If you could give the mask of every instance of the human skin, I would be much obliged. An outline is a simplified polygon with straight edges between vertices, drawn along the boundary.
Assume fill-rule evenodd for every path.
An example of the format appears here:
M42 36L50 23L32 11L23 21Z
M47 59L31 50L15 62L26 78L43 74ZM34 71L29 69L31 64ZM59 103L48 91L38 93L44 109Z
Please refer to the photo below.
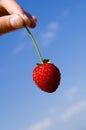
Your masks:
M33 16L29 13L24 10L19 4L16 0L0 0L0 35L5 34L9 32L14 31L18 29L23 27L24 24L30 27L31 28L35 28L36 26L37 19L36 16Z

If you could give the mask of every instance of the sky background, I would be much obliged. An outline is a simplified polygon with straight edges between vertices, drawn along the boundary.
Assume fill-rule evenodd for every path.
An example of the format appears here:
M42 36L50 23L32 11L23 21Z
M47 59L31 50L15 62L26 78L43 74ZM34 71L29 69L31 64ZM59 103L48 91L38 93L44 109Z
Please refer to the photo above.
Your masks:
M40 63L40 61L32 42L25 29L21 29L11 33L4 35L0 37L0 130L59 130L86 130L86 0L42 0L18 0L18 2L26 11L31 13L32 15L36 15L38 19L37 26L36 28L31 30L37 42L43 57L44 58L50 58L52 62L60 69L61 73L61 81L60 85L58 89L55 93L49 94L44 92L37 88L32 79L32 72L37 63Z

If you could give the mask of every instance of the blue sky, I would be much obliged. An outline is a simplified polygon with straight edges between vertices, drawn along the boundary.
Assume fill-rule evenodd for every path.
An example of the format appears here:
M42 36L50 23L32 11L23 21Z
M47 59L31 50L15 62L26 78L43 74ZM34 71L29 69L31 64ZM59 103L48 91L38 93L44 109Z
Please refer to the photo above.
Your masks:
M73 1L65 0L67 1L61 0L52 0L54 1L46 0L42 0L44 1L39 0L35 1L36 0L27 0L23 1L21 0L17 0L25 10L37 16L38 20L36 28L31 30L37 42L42 54L43 58L50 58L53 63L58 66L61 72L61 83L58 89L55 93L48 94L38 89L34 83L32 79L32 72L37 63L40 63L39 58L36 52L32 42L25 29L21 29L17 31L4 35L0 37L0 129L3 130L58 130L56 129L63 130L68 130L66 129L75 130L86 130L86 70L86 0L71 0Z

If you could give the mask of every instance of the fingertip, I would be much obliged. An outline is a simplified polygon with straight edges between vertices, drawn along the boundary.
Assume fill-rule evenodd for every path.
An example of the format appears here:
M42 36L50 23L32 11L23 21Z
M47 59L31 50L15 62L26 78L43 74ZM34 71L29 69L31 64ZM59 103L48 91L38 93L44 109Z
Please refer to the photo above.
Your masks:
M32 16L30 19L31 21L30 28L35 28L37 24L37 17L36 16Z
M37 17L36 16L32 16L33 19L36 24L37 22Z
M26 14L21 14L19 13L17 14L22 20L24 26L24 24L31 28L35 28L36 26L37 18L34 16L29 15L25 13Z

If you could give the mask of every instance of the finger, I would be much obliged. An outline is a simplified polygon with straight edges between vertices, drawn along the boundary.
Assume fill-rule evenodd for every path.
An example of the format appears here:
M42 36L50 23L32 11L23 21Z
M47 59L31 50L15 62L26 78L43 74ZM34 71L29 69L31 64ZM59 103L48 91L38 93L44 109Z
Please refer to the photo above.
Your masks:
M4 9L1 5L0 7L0 17L5 15L9 15L9 14L6 9Z
M32 16L32 15L26 12L25 13L28 18L29 18L30 22L31 22L29 27L34 28L36 25L37 21L37 17L36 16ZM20 15L21 15L21 14L20 13Z
M0 34L4 34L8 32L13 31L15 30L23 27L23 21L21 17L17 15L8 15L10 16L5 16L0 18Z
M16 1L17 0L2 0L0 4L1 4L1 6L5 8L9 13L9 14L13 14L20 13L24 14L24 12L22 8Z
M32 28L34 28L36 26L37 18L34 16L33 16L30 14L24 11L20 5L14 0L3 0L2 5L7 11L9 14L18 14L22 15L22 18L24 14L25 17L25 15L28 16L23 18L23 21L24 19L24 23L26 23L26 26L28 22L28 26ZM10 5L11 5L11 6L10 7Z
M31 28L34 28L35 27L37 22L37 18L34 16L32 16L32 21L30 25Z

